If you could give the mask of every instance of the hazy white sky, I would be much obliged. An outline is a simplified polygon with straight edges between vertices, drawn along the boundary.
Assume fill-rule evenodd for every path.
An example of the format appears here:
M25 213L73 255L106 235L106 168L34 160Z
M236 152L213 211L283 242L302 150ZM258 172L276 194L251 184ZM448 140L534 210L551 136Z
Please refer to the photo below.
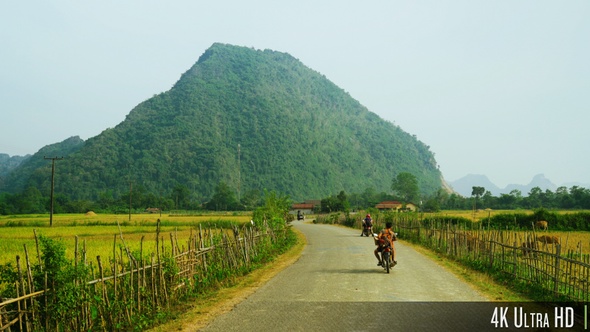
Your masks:
M456 0L368 1L344 2L339 0L257 1L137 1L57 1L13 1L0 3L0 153L19 155L34 153L42 147L76 135L86 139L120 123L134 106L156 94L168 90L213 42L287 52L335 83L373 112L397 125L431 147L446 179L454 181L468 174L484 174L500 188L510 183L527 184L535 174L541 173L558 185L570 182L590 183L590 157L587 146L590 137L590 0L551 1L543 0Z

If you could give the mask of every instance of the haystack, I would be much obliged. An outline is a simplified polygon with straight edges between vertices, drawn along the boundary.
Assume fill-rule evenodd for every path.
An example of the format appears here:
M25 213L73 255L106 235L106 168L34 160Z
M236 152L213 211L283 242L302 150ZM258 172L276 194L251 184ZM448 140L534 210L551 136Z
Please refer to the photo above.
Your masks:
M84 215L89 216L96 216L96 213L92 211L89 211Z

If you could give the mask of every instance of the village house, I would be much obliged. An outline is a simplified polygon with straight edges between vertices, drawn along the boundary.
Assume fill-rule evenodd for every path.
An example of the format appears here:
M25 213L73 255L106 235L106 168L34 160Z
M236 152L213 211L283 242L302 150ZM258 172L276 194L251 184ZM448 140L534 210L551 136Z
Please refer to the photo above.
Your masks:
M403 211L417 211L417 206L414 204L410 202L405 204L405 208L404 210L404 205L402 202L396 201L384 201L375 205L375 208L381 211L393 210L398 212Z
M313 212L319 209L321 205L321 201L317 200L309 200L302 203L296 203L292 204L290 212L292 214L297 214L298 211L306 215L315 213Z

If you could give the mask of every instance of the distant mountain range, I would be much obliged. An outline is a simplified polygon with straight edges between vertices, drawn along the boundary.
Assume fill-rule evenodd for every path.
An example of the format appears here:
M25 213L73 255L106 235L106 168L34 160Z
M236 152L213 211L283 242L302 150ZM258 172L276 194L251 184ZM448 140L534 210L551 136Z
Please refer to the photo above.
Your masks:
M469 174L457 180L449 182L454 191L466 197L471 196L472 191L474 186L484 187L486 190L491 192L493 196L499 196L502 194L508 194L514 190L519 190L523 196L527 196L531 189L537 187L544 191L549 190L553 192L560 186L564 186L568 188L575 186L590 188L590 184L576 183L566 183L558 186L544 176L544 174L536 174L531 181L527 185L515 184L509 184L504 188L500 188L489 180L486 175L474 174Z

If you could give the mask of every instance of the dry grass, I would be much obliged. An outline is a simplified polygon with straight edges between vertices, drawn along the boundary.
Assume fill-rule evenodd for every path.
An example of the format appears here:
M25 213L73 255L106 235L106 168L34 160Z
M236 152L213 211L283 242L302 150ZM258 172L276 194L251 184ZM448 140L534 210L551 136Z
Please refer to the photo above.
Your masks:
M555 236L560 239L561 249L561 254L565 254L570 251L574 253L583 254L590 254L590 232L576 231L540 231L536 232L536 236L541 236L546 235L551 236ZM522 234L523 239L526 233L530 234L533 232L517 232L518 234ZM539 245L544 246L540 242Z

